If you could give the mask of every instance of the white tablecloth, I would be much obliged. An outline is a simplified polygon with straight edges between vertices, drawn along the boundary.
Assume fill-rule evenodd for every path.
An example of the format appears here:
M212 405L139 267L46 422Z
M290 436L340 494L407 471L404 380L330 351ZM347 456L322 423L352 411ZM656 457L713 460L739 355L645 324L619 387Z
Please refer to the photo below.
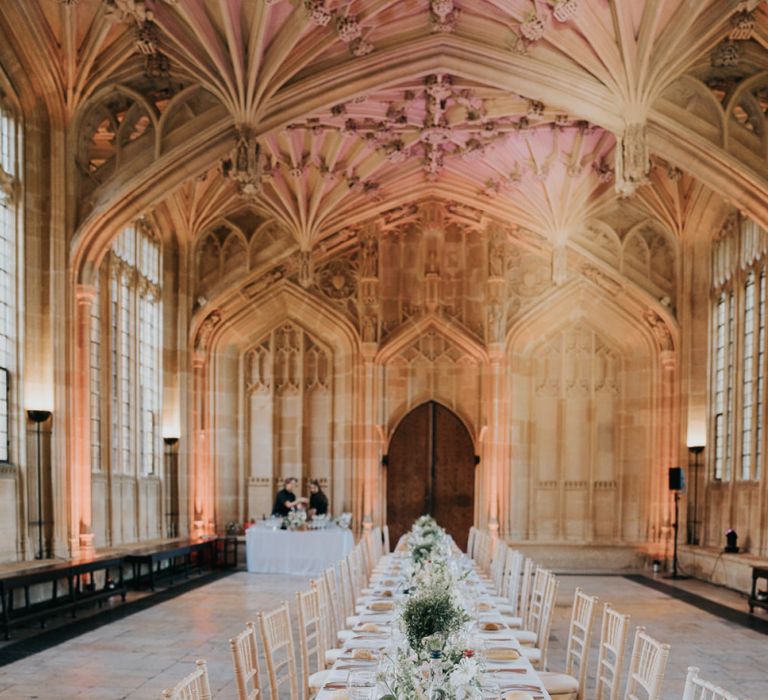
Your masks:
M246 554L248 571L254 573L276 573L312 576L318 576L326 569L345 558L354 545L352 531L341 528L331 528L324 530L294 532L290 531L265 529L251 526L246 532Z

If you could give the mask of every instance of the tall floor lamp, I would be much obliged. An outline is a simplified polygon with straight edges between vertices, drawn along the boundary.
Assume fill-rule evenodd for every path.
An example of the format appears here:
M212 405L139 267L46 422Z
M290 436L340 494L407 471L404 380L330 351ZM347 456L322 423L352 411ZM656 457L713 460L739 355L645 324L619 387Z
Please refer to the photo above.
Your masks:
M41 435L41 427L42 423L49 419L52 415L51 411L43 410L27 410L28 419L36 424L37 458L37 514L38 518L37 522L38 530L38 551L36 555L36 559L44 559L43 527L44 523L43 516L42 472Z
M705 448L703 445L695 445L688 448L690 454L693 454L692 474L693 484L693 509L692 528L689 534L689 544L694 545L698 545L700 541L698 530L698 493L699 471L700 464L699 461L700 456Z
M178 437L164 437L163 440L167 448L166 453L166 482L168 511L166 511L167 525L167 535L172 538L176 538L178 534L178 470L176 460L177 456L175 448L179 439Z

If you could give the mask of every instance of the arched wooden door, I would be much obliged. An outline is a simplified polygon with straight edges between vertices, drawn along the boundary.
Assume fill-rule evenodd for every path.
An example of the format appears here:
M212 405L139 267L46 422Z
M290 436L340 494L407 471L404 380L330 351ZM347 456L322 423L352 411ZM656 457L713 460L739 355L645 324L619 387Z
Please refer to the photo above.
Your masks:
M451 411L439 403L432 401L420 405L407 414L397 426L389 446L387 468L387 521L393 543L410 528L414 520L425 513L430 514L450 533L461 548L466 549L468 532L474 521L475 453L471 436L462 421Z

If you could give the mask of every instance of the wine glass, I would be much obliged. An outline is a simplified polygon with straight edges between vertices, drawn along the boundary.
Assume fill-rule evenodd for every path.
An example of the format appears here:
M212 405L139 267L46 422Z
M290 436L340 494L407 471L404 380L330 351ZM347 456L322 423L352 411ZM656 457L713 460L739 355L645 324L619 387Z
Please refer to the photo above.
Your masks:
M484 683L480 688L481 698L484 700L501 700L501 690L499 685L491 683Z
M349 700L372 700L376 686L376 672L355 670L350 672L347 683Z

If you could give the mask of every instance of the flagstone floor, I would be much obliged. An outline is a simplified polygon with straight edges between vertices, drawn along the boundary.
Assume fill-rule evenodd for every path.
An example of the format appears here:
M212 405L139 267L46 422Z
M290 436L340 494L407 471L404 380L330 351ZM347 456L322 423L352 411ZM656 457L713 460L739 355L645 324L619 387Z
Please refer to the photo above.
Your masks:
M217 700L236 700L228 642L259 610L272 608L284 599L293 602L295 593L307 585L307 579L299 577L253 575L242 572L206 585L17 662L0 667L0 700L74 700L156 699L163 690L192 670L195 659L204 658L208 661L213 693ZM673 647L662 699L680 700L687 666L699 665L705 673L742 698L768 700L768 636L735 625L657 591L616 576L562 576L551 645L550 669L562 669L572 594L577 585L632 616L632 632L637 624L645 625L649 633ZM738 596L711 588L711 596L738 605ZM599 620L595 632L595 649L599 632ZM597 653L592 656L593 669Z

